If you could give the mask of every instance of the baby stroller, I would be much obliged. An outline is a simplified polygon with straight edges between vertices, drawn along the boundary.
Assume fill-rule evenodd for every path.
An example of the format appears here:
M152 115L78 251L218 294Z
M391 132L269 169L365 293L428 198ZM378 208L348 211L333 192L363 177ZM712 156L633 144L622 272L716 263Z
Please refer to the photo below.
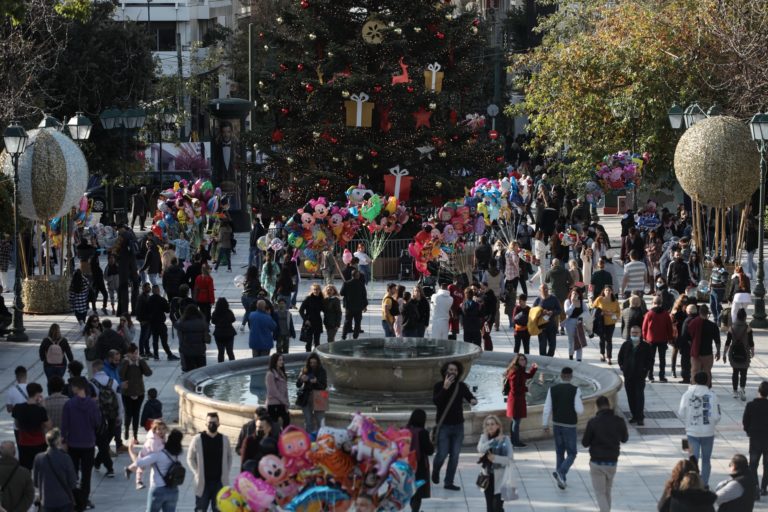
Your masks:
M408 253L407 249L403 249L401 252L398 262L399 262L399 269L398 280L413 279L414 275L414 261L412 256Z

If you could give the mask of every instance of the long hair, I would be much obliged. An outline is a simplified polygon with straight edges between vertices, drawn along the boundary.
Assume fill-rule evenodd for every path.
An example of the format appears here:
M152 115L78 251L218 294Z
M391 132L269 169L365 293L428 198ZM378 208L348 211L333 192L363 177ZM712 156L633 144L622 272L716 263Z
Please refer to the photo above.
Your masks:
M57 340L61 338L61 332L60 327L57 323L53 323L50 327L48 333L48 338L53 341L53 340Z
M687 301L688 301L687 295L685 295L681 294L676 300L674 303L672 310L672 314L674 314L682 310L684 310L687 305Z
M425 428L427 417L426 412L422 409L416 408L418 409L413 410L406 426L406 427L410 427Z
M303 373L309 373L311 370L309 363L313 359L317 361L317 366L318 368L322 368L322 364L320 359L318 355L315 353L311 353L307 358L303 369Z
M510 373L518 371L521 368L519 364L519 359L523 358L527 360L525 354L518 353L512 359L507 367L505 372L505 376L508 376Z
M742 266L737 266L735 269L738 279L739 283L738 284L740 291L746 291L749 287L749 278L745 274Z
M278 371L284 379L286 376L285 365L278 366L278 360L282 354L276 352L271 355L269 361L269 371Z
M678 461L673 468L669 478L666 482L664 487L663 496L669 496L671 492L679 489L681 481L686 474L693 471L693 472L698 471L696 464L690 459L684 459Z
M214 310L214 313L219 314L220 314L229 309L229 305L227 299L224 297L219 297L216 302Z

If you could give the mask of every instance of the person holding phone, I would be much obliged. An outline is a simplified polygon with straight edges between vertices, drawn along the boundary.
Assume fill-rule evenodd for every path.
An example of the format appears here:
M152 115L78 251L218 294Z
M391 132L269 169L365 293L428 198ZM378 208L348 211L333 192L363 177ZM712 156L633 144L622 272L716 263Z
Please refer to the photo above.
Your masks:
M506 416L511 419L511 438L512 446L517 447L524 447L527 445L521 442L519 433L521 420L527 416L527 410L526 393L528 389L526 382L536 374L537 368L537 363L532 363L530 371L526 371L527 357L523 354L517 354L510 363L505 373L504 392L507 397Z

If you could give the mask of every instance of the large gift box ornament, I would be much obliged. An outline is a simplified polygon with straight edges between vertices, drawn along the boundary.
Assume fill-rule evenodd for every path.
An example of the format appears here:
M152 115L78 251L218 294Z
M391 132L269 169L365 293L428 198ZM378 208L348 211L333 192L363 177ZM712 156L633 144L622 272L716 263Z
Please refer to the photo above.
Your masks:
M395 196L400 202L405 202L409 200L413 177L409 176L408 170L404 168L401 169L399 165L389 169L389 175L384 175L385 187L385 194Z
M435 63L429 64L424 72L425 86L426 89L437 93L441 92L443 82L444 74L441 70L441 65L436 62Z
M346 126L353 127L359 127L368 128L372 126L372 116L375 104L369 101L369 95L363 92L349 96L350 99L344 102L346 111Z

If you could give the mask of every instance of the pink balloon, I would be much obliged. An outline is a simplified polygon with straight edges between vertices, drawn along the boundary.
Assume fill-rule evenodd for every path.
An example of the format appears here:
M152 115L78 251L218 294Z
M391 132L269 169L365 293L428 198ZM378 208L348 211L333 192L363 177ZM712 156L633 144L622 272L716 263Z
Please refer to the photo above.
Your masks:
M350 251L349 249L345 249L342 256L342 260L344 264L348 264L352 261L353 255Z

